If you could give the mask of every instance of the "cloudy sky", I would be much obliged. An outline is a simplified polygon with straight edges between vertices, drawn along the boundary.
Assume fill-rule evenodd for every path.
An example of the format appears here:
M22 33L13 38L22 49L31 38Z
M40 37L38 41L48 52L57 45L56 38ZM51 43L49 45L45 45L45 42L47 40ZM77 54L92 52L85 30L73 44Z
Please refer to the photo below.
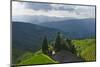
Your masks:
M67 18L74 19L72 18L77 19L82 19L91 18L95 18L95 7L93 6L86 6L72 5L57 4L40 3L36 3L26 2L14 2L13 0L12 5L12 17L15 17L13 19L14 21L16 17L17 18L21 16L32 16L30 17L35 16L42 16L53 17L60 18L64 18L69 19Z

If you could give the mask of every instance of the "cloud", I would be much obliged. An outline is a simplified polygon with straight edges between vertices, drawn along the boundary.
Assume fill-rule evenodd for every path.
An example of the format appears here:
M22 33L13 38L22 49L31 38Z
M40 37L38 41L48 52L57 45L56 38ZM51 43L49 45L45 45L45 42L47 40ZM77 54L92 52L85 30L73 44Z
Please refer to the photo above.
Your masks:
M80 19L85 18L95 18L95 7L91 6L84 6L72 5L68 5L54 4L40 3L35 3L21 2L13 2L12 5L12 15L15 16L20 16L24 15L29 16L41 16L42 14L42 16L57 17L65 17L76 18Z
M75 10L74 10L78 16L79 15L80 15L92 18L95 18L95 7L93 6L76 6Z
M68 17L66 16L71 17L76 16L75 15L74 13L70 13L67 11L60 11L58 10L54 11L56 10L47 11L43 10L39 10L27 9L17 9L13 11L12 10L12 14L13 16L24 15L30 15L30 16L34 15L39 16L40 15L54 17ZM72 16L72 15L73 15L73 16Z
M76 6L70 5L66 5L68 6L61 4L51 4L49 5L53 8L52 9L56 10L60 10L73 11L75 7Z
M35 3L29 2L31 3L27 2L23 2L23 4L27 6L25 7L29 9L40 10L46 10L47 11L52 9L52 7L50 7L50 5L46 3Z

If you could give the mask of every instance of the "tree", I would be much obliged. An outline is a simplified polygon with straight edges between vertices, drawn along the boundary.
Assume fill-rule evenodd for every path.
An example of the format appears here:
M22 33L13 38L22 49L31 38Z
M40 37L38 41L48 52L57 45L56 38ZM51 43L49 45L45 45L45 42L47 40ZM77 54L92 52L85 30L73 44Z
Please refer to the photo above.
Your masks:
M60 32L58 32L57 35L54 48L55 48L55 51L60 51L61 47L61 39Z
M42 51L44 54L48 54L48 43L46 35L43 40L42 47Z
M64 50L68 50L68 44L66 42L65 38L60 39L62 40L62 44L61 49Z
M61 34L62 33L58 32L57 35L54 47L55 51L57 51L57 52L61 50L66 50L72 52L74 54L76 54L76 50L74 44L73 46L72 42L69 38L65 39Z
M74 54L76 54L76 49L74 45L73 45L71 40L67 38L66 41L68 44L69 49L68 50L72 52Z

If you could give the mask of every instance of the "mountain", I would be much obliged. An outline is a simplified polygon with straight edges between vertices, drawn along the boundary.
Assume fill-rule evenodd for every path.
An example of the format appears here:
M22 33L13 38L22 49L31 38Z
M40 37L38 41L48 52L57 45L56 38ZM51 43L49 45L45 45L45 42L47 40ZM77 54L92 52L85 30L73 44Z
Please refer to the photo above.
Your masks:
M95 37L96 33L95 30L96 32L95 27L96 29L95 25L96 27L95 19L91 19L93 18L89 19L79 19L67 20L55 22L48 22L47 24L47 22L39 24L40 25L47 27L52 28L58 29L63 31L67 33L65 34L71 38L75 38L73 39L80 38L90 38L88 37L92 38L90 37Z
M12 20L15 21L21 22L19 21L23 22L37 24L47 22L54 22L61 21L67 19L72 19L69 17L64 17L66 18L62 17L63 18L59 17L52 17L40 15L41 16L30 16L25 15L21 16L14 16L13 15Z
M12 44L13 47L25 50L29 49L27 50L33 50L33 51L38 48L41 47L42 39L43 41L44 36L47 36L50 41L53 37L54 40L54 37L59 30L51 28L41 26L33 24L21 22L13 22L12 25L12 42L13 46Z

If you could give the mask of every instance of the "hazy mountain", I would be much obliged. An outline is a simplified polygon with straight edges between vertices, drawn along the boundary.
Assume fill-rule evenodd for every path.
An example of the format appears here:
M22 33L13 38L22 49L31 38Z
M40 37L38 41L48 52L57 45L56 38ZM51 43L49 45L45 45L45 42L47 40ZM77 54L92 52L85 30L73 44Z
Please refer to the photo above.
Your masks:
M41 26L33 24L20 22L13 22L12 25L12 44L13 48L17 48L23 50L27 50L34 51L38 50L41 46L42 41L45 35L47 36L49 40L53 38L53 40L56 34L58 30L59 32L59 30L51 28Z
M67 20L55 22L48 22L47 24L47 22L39 24L46 27L58 29L63 31L66 32L67 36L73 38L82 38L91 37L95 37L95 30L96 32L95 28L96 22L95 24L95 19L75 19L71 20Z
M72 18L68 17L61 17L63 18L59 17L54 17L39 15L41 16L28 16L24 15L22 16L14 16L12 17L12 21L24 22L29 23L37 24L47 22L47 23L50 22L56 22L61 21L67 19L72 19ZM73 20L74 19L75 19L74 17Z

